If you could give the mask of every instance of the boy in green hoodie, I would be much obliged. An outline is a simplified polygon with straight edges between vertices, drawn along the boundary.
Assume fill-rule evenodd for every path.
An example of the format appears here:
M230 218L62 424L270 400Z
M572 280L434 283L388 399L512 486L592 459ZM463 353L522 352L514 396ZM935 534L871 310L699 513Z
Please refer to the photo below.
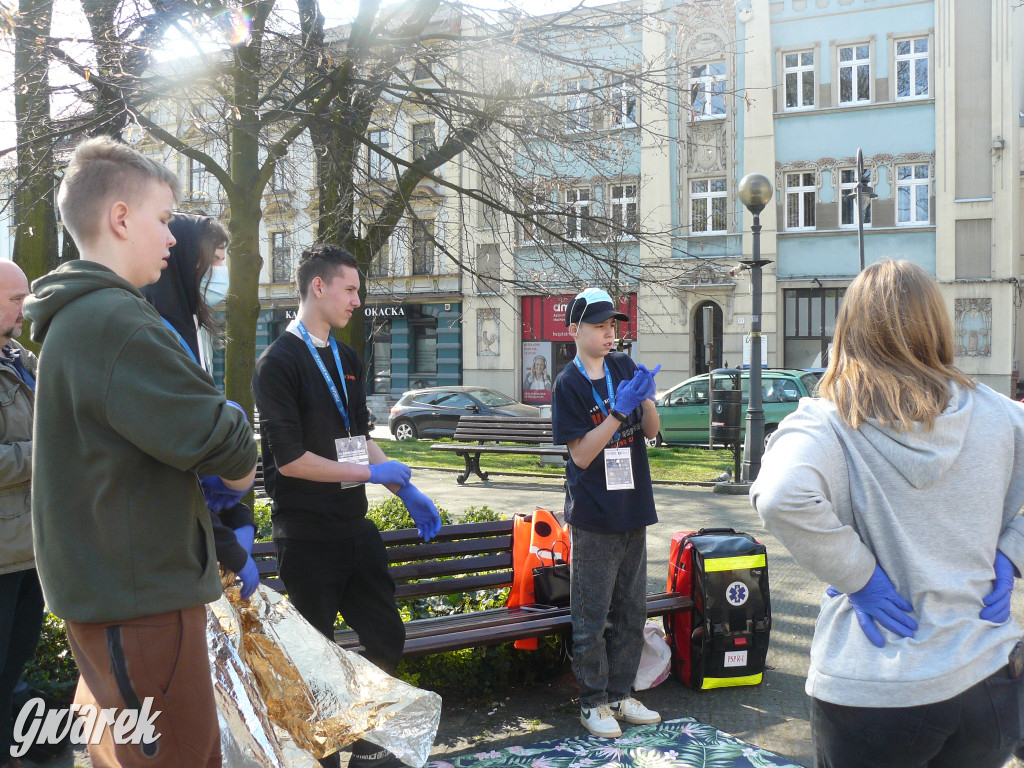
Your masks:
M252 484L258 453L246 415L226 402L209 376L195 364L138 289L158 279L175 241L168 228L178 190L178 180L166 168L110 138L96 138L78 146L65 172L57 199L64 223L82 256L35 281L23 312L32 322L32 338L41 344L33 454L33 527L37 566L47 606L66 621L69 640L81 674L75 703L116 710L152 711L151 726L139 719L140 743L114 744L110 730L89 749L94 765L221 766L219 733L205 639L205 605L221 593L210 520L198 476L220 478L221 494L241 496Z

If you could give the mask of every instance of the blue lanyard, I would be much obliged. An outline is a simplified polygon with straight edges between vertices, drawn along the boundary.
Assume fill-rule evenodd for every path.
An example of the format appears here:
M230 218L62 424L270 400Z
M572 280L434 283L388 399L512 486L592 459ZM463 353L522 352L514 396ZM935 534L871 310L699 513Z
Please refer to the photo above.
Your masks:
M296 327L315 361L331 393L337 408L343 418L347 432L351 433L349 417L344 403L322 359L316 349L303 323L299 322ZM336 341L333 336L329 335L328 340L335 359L339 376L345 396L346 403L348 396L343 369Z
M193 351L181 335L166 318L162 317L161 318L166 326L178 339L182 346L194 362L198 365L200 364Z
M609 412L606 408L602 399L597 392L589 375L577 355L574 359L574 363L580 372L591 385L593 396L601 411L605 417L609 417ZM603 362L609 404L612 411L615 409L615 394L611 375L606 361ZM618 437L618 429L613 438L617 443Z

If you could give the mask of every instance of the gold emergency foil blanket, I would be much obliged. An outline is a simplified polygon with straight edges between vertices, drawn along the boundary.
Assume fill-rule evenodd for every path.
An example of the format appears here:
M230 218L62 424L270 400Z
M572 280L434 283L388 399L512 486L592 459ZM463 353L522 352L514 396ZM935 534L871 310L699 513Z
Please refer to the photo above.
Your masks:
M215 699L217 705L223 764L226 768L319 768L317 761L308 753L298 749L286 732L274 726L270 719L254 679L242 660L235 641L240 641L241 636L237 629L237 615L223 596L219 602L224 603L216 611L209 605L207 612L207 643L213 678ZM231 633L222 625L222 621L230 626L235 621Z
M252 674L271 722L288 733L296 746L320 759L361 738L392 752L407 765L418 768L427 762L439 722L442 701L437 694L419 689L390 676L359 655L345 651L314 629L284 597L261 585L248 602L241 601L237 586L226 589L227 598L209 606L232 642L241 635L241 659Z

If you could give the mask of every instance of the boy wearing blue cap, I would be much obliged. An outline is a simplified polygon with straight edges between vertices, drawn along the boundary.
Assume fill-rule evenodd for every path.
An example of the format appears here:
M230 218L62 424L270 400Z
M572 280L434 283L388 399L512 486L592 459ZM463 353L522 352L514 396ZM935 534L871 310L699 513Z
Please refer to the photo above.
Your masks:
M660 722L660 716L629 695L640 661L646 612L646 527L657 522L645 440L657 435L661 423L654 403L656 367L652 372L635 364L627 354L611 351L615 340L615 319L628 320L605 291L588 287L568 304L565 321L576 341L577 355L555 379L553 398L553 441L569 446L565 516L570 529L571 553L570 605L573 630L573 670L580 688L581 722L596 737L620 737L620 723L647 724Z

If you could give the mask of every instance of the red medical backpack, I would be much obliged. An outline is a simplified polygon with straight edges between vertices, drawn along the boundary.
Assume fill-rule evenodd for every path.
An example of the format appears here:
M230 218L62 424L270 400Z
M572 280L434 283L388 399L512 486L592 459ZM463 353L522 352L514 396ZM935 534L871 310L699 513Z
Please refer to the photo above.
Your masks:
M666 635L673 654L672 671L684 684L699 689L760 684L764 670L771 626L770 600L765 547L753 537L730 528L714 528L691 532L676 532L671 542L667 590L690 596L694 602L694 610L674 613L665 617Z

